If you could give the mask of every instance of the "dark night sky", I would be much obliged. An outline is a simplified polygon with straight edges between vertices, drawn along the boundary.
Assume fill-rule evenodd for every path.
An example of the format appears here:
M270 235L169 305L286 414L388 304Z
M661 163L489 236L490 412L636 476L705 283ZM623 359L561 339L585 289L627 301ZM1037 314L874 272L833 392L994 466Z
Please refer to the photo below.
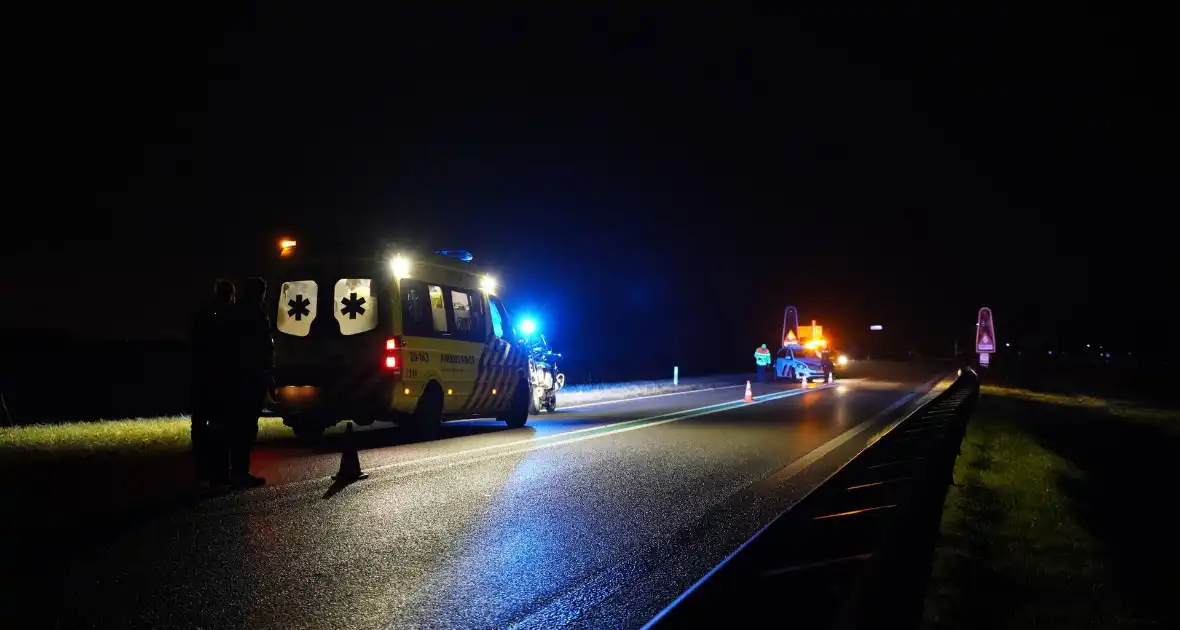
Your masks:
M563 14L352 12L240 7L204 15L170 6L150 12L92 13L41 32L21 76L31 142L24 153L35 193L22 202L31 219L4 234L6 303L3 326L61 328L86 335L143 338L178 337L213 275L258 273L281 233L306 241L389 235L436 247L465 247L499 271L515 309L540 312L561 347L606 366L644 344L673 349L674 361L707 346L711 357L746 356L758 340L774 344L784 304L846 331L881 322L938 348L971 328L979 305L993 306L1000 335L1039 331L1074 344L1097 334L1115 344L1114 321L1135 329L1135 347L1158 346L1176 267L1164 226L1177 205L1163 169L1176 144L1164 111L1166 35L1148 16L929 8L885 11ZM64 307L49 309L35 297L48 292Z

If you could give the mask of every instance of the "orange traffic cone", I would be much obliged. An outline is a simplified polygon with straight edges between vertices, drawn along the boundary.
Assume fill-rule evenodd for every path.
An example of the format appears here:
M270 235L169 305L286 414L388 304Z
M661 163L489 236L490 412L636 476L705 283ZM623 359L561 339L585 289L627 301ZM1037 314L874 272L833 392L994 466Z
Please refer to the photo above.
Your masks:
M346 426L346 430L342 440L340 466L337 474L332 477L339 483L347 484L358 480L368 478L367 474L361 471L358 452L353 433L353 423L349 422Z
M743 402L753 402L753 398L750 381L747 380L744 397Z

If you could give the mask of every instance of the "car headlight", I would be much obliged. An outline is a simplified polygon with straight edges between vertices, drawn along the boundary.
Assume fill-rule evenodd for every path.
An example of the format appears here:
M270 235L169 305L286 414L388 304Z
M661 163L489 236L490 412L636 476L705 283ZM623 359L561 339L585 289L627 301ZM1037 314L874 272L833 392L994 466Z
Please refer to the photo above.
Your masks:
M846 366L848 363L848 357L845 355L840 355L837 360L838 365L842 366Z

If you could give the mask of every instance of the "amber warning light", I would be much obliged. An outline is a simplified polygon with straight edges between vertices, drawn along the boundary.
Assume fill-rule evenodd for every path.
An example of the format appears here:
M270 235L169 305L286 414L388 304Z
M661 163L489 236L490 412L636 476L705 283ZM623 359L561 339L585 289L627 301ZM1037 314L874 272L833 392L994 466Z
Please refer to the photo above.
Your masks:
M283 239L279 241L280 256L288 256L293 252L297 245L297 241L290 239Z

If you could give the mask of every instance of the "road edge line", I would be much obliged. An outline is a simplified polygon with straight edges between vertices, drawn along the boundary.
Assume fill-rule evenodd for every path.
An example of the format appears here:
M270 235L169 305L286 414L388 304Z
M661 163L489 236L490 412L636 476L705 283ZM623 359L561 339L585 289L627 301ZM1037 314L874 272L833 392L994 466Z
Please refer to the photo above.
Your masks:
M663 608L646 623L642 626L640 630L650 630L667 614L728 563L781 518L861 455L870 446L925 406L930 401L928 397L901 419L889 425L887 430L880 433L872 439L853 456L821 481L810 488L788 507L765 524L732 552ZM894 411L925 391L924 399L931 393L935 386L949 376L943 375L930 380L870 418L810 452L783 469L786 470L837 440L844 438L841 444L867 429L868 425L879 421L880 417ZM815 461L815 459L787 476L787 480Z

